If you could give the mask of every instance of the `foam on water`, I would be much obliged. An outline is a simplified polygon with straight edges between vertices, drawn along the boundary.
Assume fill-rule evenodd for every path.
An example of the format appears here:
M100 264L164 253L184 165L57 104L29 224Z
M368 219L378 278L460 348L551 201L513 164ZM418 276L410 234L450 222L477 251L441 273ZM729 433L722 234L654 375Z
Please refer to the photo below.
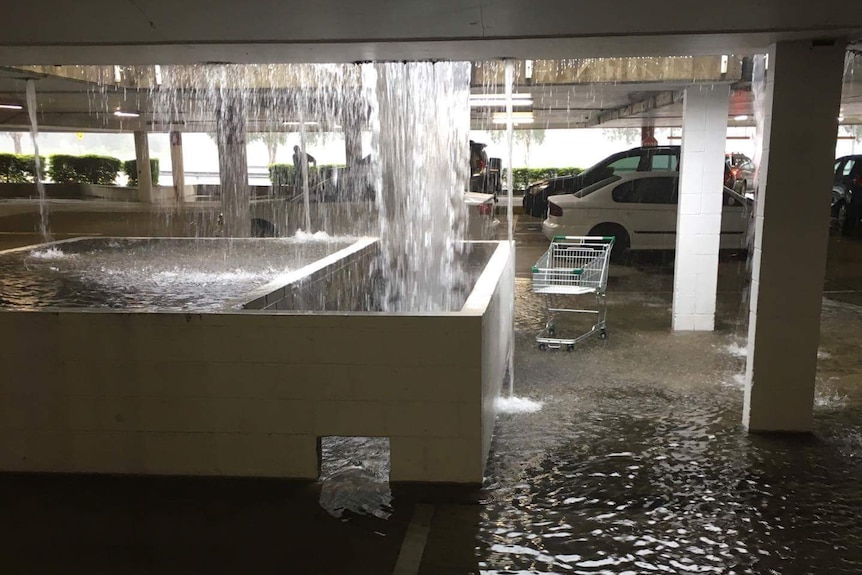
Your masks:
M28 254L29 257L44 260L56 260L74 257L78 254L68 254L56 247L53 247L38 251L33 251Z
M324 231L318 231L313 233L309 232L299 229L292 238L299 241L321 241L330 240L335 239Z
M748 349L747 351L747 346L734 343L728 345L724 348L727 353L733 356L740 357L747 357Z
M511 413L515 414L526 413L534 413L540 411L545 403L529 399L511 396L513 397L501 397L497 400L496 407L498 413Z

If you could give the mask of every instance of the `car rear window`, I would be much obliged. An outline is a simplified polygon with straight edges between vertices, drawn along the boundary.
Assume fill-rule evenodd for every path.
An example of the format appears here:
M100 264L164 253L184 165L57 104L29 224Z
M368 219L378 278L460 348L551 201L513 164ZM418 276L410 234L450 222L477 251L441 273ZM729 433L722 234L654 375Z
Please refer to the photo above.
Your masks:
M578 198L583 198L599 189L622 179L618 176L611 176L582 189L574 193L574 196Z

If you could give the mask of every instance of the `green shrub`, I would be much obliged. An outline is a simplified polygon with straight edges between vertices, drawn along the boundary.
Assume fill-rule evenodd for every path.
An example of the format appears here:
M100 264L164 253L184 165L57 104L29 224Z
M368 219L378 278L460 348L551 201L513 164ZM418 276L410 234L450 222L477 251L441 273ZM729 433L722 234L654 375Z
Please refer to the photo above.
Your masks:
M50 157L50 166L48 172L52 180L56 183L87 183L103 185L113 185L123 163L119 159L112 157L93 155L78 156L62 155L55 155Z
M582 168L568 167L562 167L558 168L515 168L513 171L513 188L516 190L523 190L527 188L529 184L540 180L570 175L575 175L581 172ZM503 170L503 182L506 182L506 170Z
M294 186L295 170L293 164L273 164L269 166L269 174L271 183L274 187L287 186Z
M127 186L138 186L137 163L136 159L123 162L123 170L128 178ZM152 180L153 185L158 185L159 181L159 159L155 158L150 158L150 164Z
M0 182L13 183L35 183L36 179L36 171L35 156L31 155L0 154ZM44 180L45 168L45 158L40 156L41 175Z

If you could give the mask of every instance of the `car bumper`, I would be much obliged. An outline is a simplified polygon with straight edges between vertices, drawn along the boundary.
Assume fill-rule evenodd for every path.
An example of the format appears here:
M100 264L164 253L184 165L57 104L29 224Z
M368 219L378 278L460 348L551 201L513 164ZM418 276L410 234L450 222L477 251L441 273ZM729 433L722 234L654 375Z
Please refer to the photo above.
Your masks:
M584 236L588 234L589 229L584 226L563 225L555 222L550 219L545 219L542 224L542 231L547 239L552 240L556 236L562 235L571 236Z

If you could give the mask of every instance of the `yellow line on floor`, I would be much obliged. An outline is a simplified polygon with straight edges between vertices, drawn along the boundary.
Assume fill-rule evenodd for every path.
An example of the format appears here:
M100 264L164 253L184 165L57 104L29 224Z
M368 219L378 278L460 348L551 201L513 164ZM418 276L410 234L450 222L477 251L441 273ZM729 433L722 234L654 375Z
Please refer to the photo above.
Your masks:
M405 534L394 570L392 575L416 575L419 570L431 523L434 512L434 506L425 504L415 504L413 516Z

